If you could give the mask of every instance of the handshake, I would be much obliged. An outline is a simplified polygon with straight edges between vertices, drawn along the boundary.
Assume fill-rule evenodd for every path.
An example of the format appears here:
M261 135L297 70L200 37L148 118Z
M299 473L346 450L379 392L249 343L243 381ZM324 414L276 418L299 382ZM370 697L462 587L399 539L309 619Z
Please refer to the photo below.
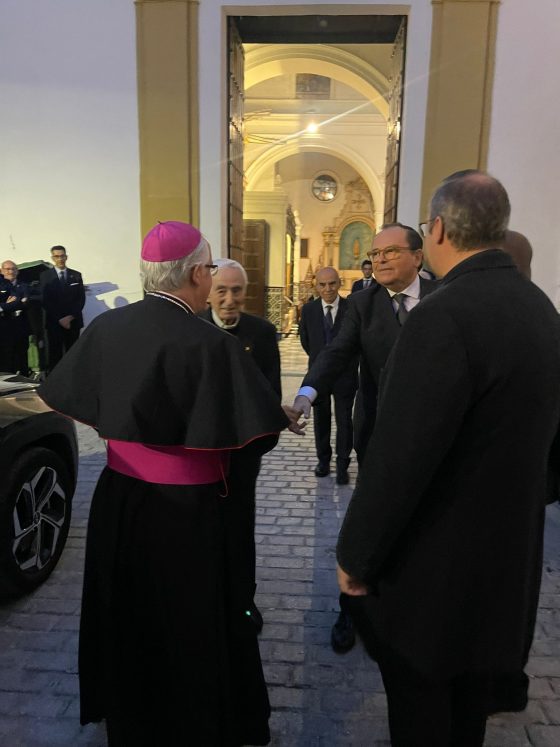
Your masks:
M298 435L304 435L307 422L310 416L312 403L310 399L303 395L299 395L294 398L293 406L283 405L283 409L290 421L288 428L290 431ZM303 421L299 421L303 416Z

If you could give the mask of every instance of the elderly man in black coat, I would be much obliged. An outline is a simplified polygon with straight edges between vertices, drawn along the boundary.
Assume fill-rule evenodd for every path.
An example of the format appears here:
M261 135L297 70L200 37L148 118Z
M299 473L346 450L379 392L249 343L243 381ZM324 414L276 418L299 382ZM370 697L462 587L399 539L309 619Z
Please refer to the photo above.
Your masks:
M215 259L216 271L212 279L212 286L208 299L209 307L200 314L202 318L235 337L243 348L244 353L251 357L281 401L281 365L275 325L264 319L243 311L248 282L247 273L241 264L231 258ZM238 521L241 534L244 539L237 549L238 560L245 568L256 589L256 558L254 537L256 500L255 491L261 463L260 453L247 448L236 453L231 466L230 487L239 497L239 509L233 518ZM253 601L248 611L259 633L263 626L263 617Z
M454 174L443 182L432 197L426 229L425 250L432 268L443 280L440 288L413 310L391 354L382 381L375 429L361 466L360 477L345 518L338 543L339 585L346 594L362 597L358 625L379 664L387 694L392 745L398 747L483 744L490 681L524 666L535 621L540 582L548 455L560 421L560 328L558 315L547 296L518 272L509 256L496 248L503 239L511 208L505 189L498 181L479 171Z

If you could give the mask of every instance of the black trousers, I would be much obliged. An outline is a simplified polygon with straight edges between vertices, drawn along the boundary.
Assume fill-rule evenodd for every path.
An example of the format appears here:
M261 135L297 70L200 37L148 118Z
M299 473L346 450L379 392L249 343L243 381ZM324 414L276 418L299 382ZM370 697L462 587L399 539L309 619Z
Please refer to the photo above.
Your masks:
M467 673L438 683L422 677L390 655L380 655L378 662L387 695L391 741L392 747L418 747L426 745L433 747L482 747L485 735L489 681L489 676Z
M70 328L71 329L67 330L60 326L47 326L47 347L48 371L51 371L63 356L78 339L80 333L80 329L73 321Z
M17 339L0 339L0 371L11 373L19 373L25 376L28 375L29 370L28 363L28 344L29 340L28 335Z
M352 410L354 399L354 394L349 396L333 394L334 404L334 409L336 428L336 438L335 442L337 465L345 469L349 464L353 441ZM314 404L314 416L313 420L316 450L319 462L326 464L330 462L332 455L332 448L330 443L331 431L331 399L329 395L317 400Z

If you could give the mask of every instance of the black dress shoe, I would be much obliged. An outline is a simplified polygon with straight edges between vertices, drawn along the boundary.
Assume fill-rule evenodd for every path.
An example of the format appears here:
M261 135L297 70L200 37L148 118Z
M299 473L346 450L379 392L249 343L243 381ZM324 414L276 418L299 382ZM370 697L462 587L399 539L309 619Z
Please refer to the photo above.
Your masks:
M341 610L337 620L334 625L331 632L331 646L336 653L346 653L354 646L356 638L352 619L349 615Z
M330 474L330 468L329 464L321 463L323 462L318 462L314 470L314 474L318 477L322 477L326 476Z
M349 482L349 477L347 469L337 469L336 476L336 485L347 485Z
M255 625L258 634L260 634L262 630L264 624L262 615L256 606L254 602L252 602L246 614L249 616Z

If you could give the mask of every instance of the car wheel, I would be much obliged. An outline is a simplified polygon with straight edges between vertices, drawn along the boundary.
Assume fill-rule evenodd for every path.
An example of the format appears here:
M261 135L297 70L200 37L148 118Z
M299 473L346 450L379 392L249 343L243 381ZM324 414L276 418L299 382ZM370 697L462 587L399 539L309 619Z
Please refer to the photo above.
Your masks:
M73 484L67 468L59 455L47 448L36 447L20 455L14 463L6 482L0 485L0 597L5 598L22 594L33 590L48 577L56 565L66 542L70 522Z

